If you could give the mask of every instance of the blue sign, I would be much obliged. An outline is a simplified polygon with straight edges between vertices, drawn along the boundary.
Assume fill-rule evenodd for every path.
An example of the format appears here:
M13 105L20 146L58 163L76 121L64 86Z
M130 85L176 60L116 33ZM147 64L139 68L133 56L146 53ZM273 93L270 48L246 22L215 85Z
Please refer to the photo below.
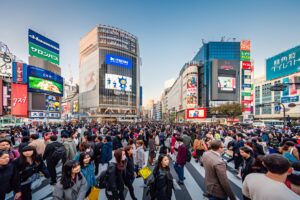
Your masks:
M30 29L29 28L28 35L28 41L39 46L57 54L59 54L59 44L36 32Z
M13 83L16 83L27 84L27 65L23 63L13 62L12 66L12 70L13 76L12 74L13 78L12 76L13 80Z
M105 62L107 64L113 65L117 66L131 69L132 67L132 61L130 59L123 57L115 55L107 54L106 53Z
M63 78L60 76L50 71L40 68L34 66L28 65L28 77L30 76L39 77L45 79L54 81L58 83L63 84Z
M251 88L251 84L242 84L242 88L244 89L245 88Z
M279 106L275 106L275 111L277 112L281 110L281 107Z
M293 48L279 54L266 60L266 79L269 80L275 79L281 77L289 75L300 71L300 45L298 46Z
M291 97L281 97L281 103L288 103L299 102L299 96L291 96L293 97L289 96Z
M140 87L140 106L142 106L143 94L143 89L141 85Z

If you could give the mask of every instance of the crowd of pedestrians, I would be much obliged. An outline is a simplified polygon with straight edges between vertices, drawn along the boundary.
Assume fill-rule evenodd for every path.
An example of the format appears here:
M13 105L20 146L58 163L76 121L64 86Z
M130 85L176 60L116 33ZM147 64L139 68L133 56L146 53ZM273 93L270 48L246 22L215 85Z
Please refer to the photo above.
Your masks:
M300 130L292 128L286 129L270 128L255 128L251 126L244 127L240 125L233 126L217 125L166 124L160 123L111 124L89 123L65 123L57 124L25 125L21 127L15 127L8 131L2 131L0 135L0 179L7 184L0 187L0 200L5 199L6 194L13 192L15 199L32 200L32 191L39 187L43 179L49 179L50 183L54 188L52 196L54 200L90 200L95 188L105 189L105 194L109 200L125 199L123 191L127 188L132 199L137 200L133 185L136 178L143 178L145 187L150 199L168 200L172 198L173 183L172 168L176 171L179 185L185 185L185 164L193 159L205 170L205 183L206 190L203 197L213 200L236 199L227 176L227 164L233 161L237 176L244 183L242 192L245 200L278 199L300 199L300 163L299 159L300 139ZM147 164L152 170L151 176L145 179L140 172ZM62 166L62 176L58 178L56 169ZM146 154L148 150L149 156L147 160Z

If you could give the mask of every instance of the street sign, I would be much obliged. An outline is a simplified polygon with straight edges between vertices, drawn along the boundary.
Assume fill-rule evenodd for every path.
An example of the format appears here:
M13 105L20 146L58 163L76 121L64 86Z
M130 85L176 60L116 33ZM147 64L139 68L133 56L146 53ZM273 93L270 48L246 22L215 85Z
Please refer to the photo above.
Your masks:
M275 111L277 112L281 110L281 107L279 106L275 106Z
M287 105L289 106L288 107L292 108L297 106L296 105L295 103L291 103Z

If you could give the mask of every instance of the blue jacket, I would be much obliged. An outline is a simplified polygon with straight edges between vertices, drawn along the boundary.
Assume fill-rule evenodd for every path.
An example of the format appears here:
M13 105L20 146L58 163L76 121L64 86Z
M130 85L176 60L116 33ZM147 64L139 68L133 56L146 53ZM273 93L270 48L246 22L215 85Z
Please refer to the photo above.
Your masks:
M101 154L101 164L104 164L107 163L107 165L112 158L112 150L113 152L112 148L113 150L112 146L112 142L106 142L108 143L104 143L102 147Z
M86 191L88 191L91 186L95 186L96 184L96 179L94 171L95 172L94 164L91 162L90 164L85 167L81 167L81 172L85 178L86 180Z

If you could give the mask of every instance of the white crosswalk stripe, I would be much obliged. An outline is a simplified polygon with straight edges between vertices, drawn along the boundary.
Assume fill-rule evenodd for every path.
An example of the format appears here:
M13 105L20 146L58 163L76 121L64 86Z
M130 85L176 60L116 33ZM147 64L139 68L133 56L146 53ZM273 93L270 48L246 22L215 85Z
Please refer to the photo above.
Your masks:
M174 189L172 197L172 200L188 199L204 199L203 194L206 190L198 185L204 184L204 176L205 172L203 166L202 168L198 162L197 164L193 158L189 164L193 167L184 167L184 173L186 178L184 182L185 185L183 186L178 185L176 181L177 176L174 174ZM43 183L43 187L42 187L35 191L33 191L33 200L42 200L40 199L48 200L52 199L51 195L54 187L49 184L49 180L44 180ZM146 190L143 186L144 182L142 178L136 178L133 184L135 194L138 200L143 199L149 200L149 198L144 198ZM236 175L229 171L226 171L231 184L235 184L240 191L242 187L242 181L236 177ZM99 200L107 200L105 194L105 190L100 190ZM126 195L125 200L131 200L130 195L126 188ZM60 177L61 175L61 169L62 169L61 165L56 169ZM7 195L6 199L12 199L13 194ZM146 152L146 162L148 159L148 152ZM99 171L103 170L105 170L105 167L102 167ZM232 163L227 166L232 168ZM243 198L237 196L238 200ZM202 183L199 183L199 180L201 180Z

